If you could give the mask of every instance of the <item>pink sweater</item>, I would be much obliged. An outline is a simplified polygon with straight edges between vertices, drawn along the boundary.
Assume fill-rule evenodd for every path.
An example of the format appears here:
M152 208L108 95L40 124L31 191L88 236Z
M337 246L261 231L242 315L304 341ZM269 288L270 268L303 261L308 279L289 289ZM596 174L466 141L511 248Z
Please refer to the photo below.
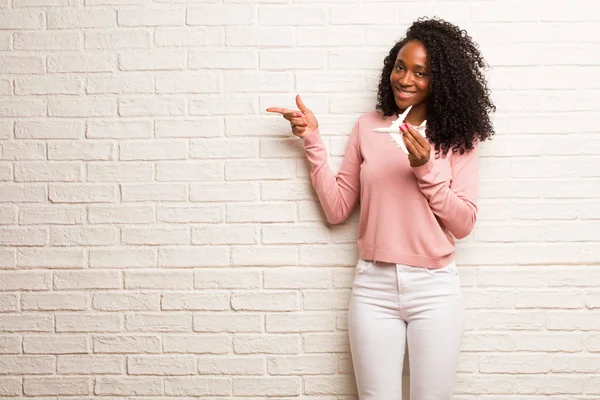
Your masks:
M380 112L370 112L361 116L353 128L341 168L336 177L327 164L327 152L318 130L302 139L310 165L311 179L329 223L335 224L344 222L359 201L360 211L358 244L360 258L427 268L438 268L448 265L454 258L454 238L463 238L470 233L476 221L478 184L478 171L477 148L462 155L450 152L446 157L435 158L435 151L432 147L431 159L424 165L412 169L405 153L392 142L388 134L376 133L371 130L378 127L388 127L398 116L384 118Z

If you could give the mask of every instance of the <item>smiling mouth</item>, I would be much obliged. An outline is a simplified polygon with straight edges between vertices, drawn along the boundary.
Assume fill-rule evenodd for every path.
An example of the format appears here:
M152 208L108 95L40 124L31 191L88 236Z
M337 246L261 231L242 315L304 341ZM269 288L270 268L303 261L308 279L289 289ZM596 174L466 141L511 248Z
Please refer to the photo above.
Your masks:
M398 97L402 99L408 99L413 97L416 93L417 92L403 90L398 88L396 88L396 92Z

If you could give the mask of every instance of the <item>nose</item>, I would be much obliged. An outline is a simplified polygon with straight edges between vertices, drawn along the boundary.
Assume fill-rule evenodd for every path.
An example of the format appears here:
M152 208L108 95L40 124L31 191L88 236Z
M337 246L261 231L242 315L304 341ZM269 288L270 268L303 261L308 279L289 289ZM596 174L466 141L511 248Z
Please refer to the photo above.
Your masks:
M400 76L399 83L403 86L411 86L413 81L412 76L409 72L405 72Z

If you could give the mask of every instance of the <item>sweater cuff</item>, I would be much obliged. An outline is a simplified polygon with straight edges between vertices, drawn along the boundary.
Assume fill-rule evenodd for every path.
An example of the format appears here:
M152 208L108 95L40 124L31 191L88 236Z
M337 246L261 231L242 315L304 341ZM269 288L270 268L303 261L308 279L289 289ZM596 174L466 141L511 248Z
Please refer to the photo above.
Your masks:
M422 181L428 181L428 175L432 174L435 170L435 165L434 163L430 158L426 163L422 165L417 167L413 167L413 170L417 178Z
M320 133L319 128L316 128L312 133L302 138L305 147L308 147L316 145L319 141L320 139Z

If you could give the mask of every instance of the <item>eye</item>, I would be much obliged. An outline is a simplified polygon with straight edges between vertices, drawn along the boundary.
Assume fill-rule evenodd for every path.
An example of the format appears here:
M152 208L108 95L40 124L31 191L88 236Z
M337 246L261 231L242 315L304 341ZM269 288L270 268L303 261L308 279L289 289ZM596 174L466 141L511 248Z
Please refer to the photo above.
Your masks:
M395 70L398 71L402 71L404 69L403 66L398 64L398 65L395 66Z
M426 75L422 72L420 71L416 71L418 72L415 72L415 75L418 77L423 77Z

